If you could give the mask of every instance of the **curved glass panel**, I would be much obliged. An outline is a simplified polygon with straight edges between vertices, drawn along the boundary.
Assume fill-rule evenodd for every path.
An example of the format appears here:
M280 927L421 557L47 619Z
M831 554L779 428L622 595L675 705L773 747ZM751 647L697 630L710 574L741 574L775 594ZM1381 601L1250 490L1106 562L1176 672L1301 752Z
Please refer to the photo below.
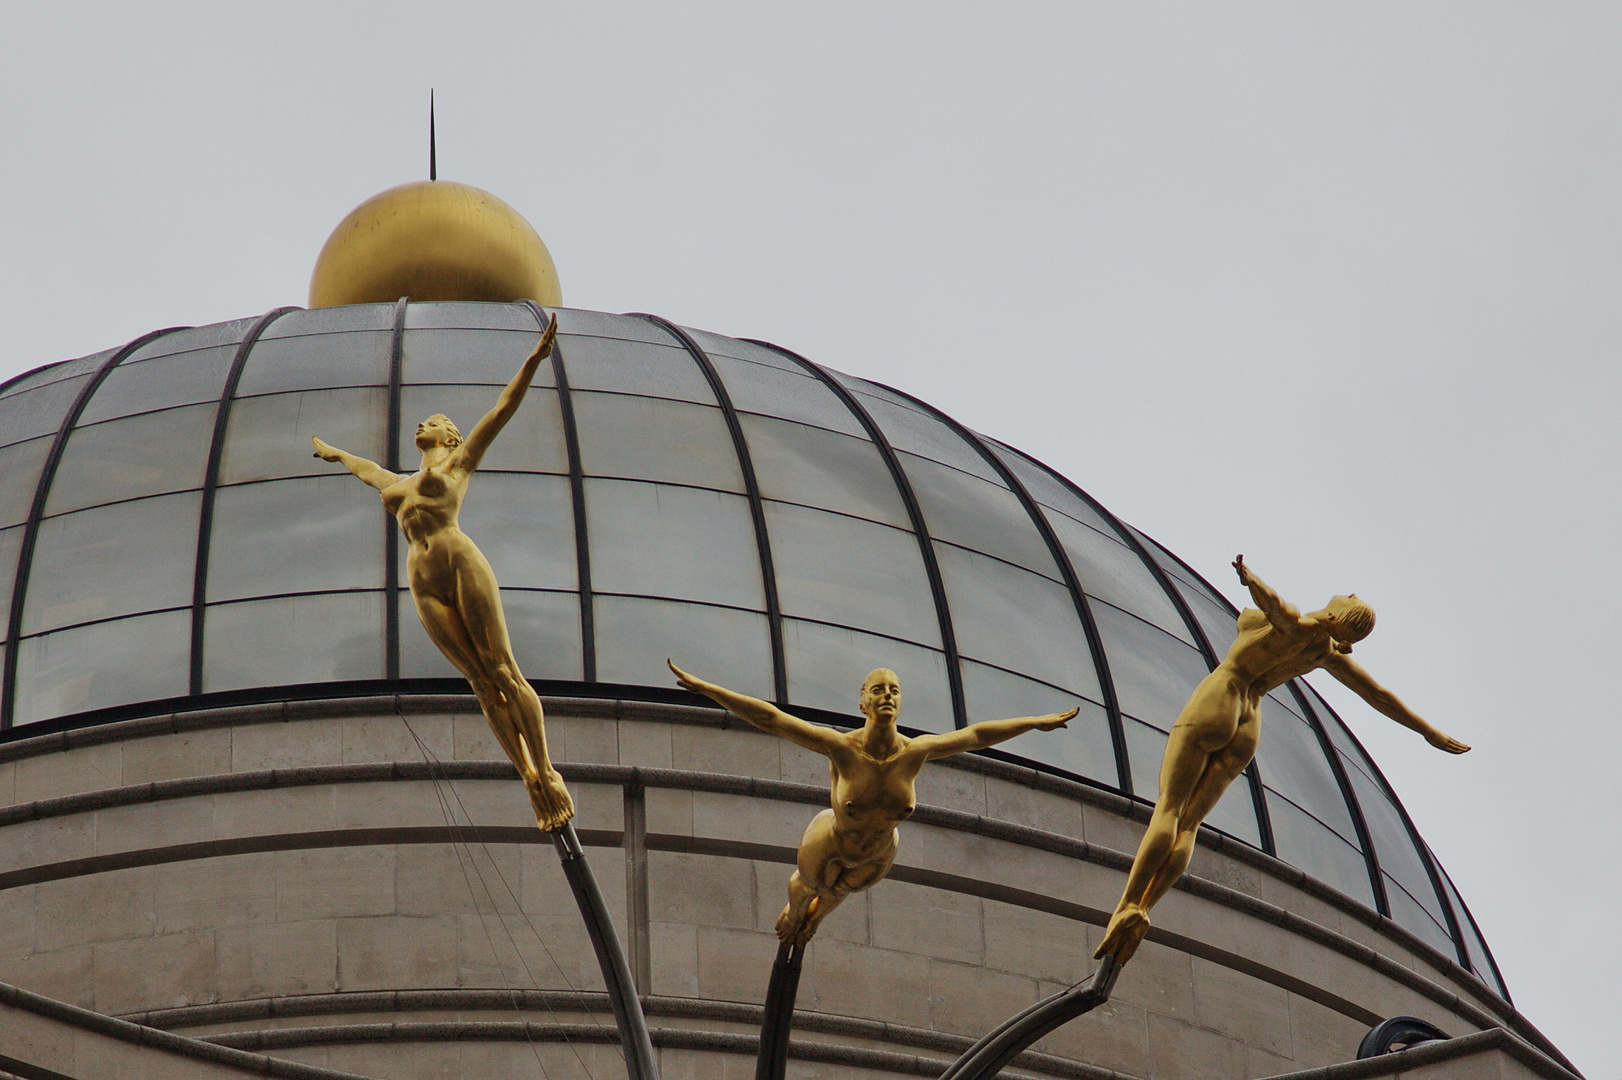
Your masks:
M805 375L805 369L792 359L775 350L740 339L727 337L689 327L683 327L710 357L725 356L801 375Z
M1136 552L1081 522L1049 508L1044 508L1045 516L1065 551L1085 593L1131 613L1189 644L1194 644L1185 622L1161 586Z
M405 325L407 331L419 329L473 329L519 331L533 332L538 340L539 331L536 317L527 304L515 303L468 301L445 301L441 302L411 302L407 307Z
M387 302L314 309L289 311L272 322L262 334L261 339L340 333L359 331L387 331L392 329L395 317L395 302Z
M179 353L189 353L218 348L233 348L242 341L259 317L249 317L219 323L193 327L185 327L169 331L142 346L123 361L123 365L136 364Z
M742 493L744 486L736 450L721 409L684 402L621 394L609 394L572 391L583 472L587 475L662 481Z
M1002 483L995 470L978 451L947 424L882 387L838 372L832 374L859 396L859 400L884 433L888 442L898 451L905 451L954 468L995 484Z
M939 732L953 729L952 711L944 657L940 651L851 629L785 617L783 633L790 699L796 704L855 716L859 716L858 696L868 674L878 668L894 669L902 686L903 702L900 725L919 730Z
M1268 786L1265 790L1277 857L1324 883L1371 908L1376 907L1367 864L1361 852L1313 816Z
M1142 543L1170 579L1188 605L1205 634L1214 652L1219 658L1224 656L1236 636L1236 614L1228 602L1198 578L1162 546L1134 528L1133 535Z
M605 391L687 401L714 406L717 402L706 377L686 349L673 344L659 344L592 337L560 335L558 346L564 361L569 384L572 389Z
M69 437L55 475L45 509L48 515L128 499L202 487L217 404L203 404L164 410L75 428Z
M191 613L189 609L107 621L24 639L19 642L15 699L14 724L22 725L68 714L136 702L184 696L188 690Z
M710 354L711 361L720 375L735 408L740 412L777 417L866 439L866 432L856 417L831 389L812 376L735 358L722 354Z
M1445 955L1457 958L1457 946L1444 926L1428 909L1427 905L1419 901L1388 874L1383 874L1385 889L1391 910L1391 918L1399 925L1413 933Z
M940 649L940 625L915 535L868 521L767 500L764 507L782 613L831 623L859 626L870 631Z
M1261 704L1261 733L1256 758L1263 783L1290 799L1340 835L1344 841L1357 847L1357 832L1343 794L1326 758L1317 735L1302 718L1273 695L1268 695Z
M402 340L402 383L454 383L505 386L512 380L540 341L541 331L531 318L529 326L520 330L442 329L407 329ZM531 386L556 386L551 362L541 362L533 378ZM408 325L412 309L408 308Z
M1048 714L1079 706L1081 711L1064 728L1048 732L1028 732L1000 745L996 749L1028 758L1113 786L1119 786L1113 743L1106 714L1101 706L1061 690L972 660L964 660L961 665L969 722Z
M1111 539L1117 539L1115 527L1103 516L1046 467L1029 458L1016 449L991 439L983 439L1003 463L1007 465L1034 500L1046 507L1095 529Z
M0 528L25 522L29 516L43 465L55 438L46 436L0 448L0 476L6 479L0 486Z
M772 676L768 626L764 614L698 604L628 597L596 595L594 601L598 678L599 682L650 685L675 685L664 661L669 657L687 670L735 690L762 698L772 698Z
M485 556L502 588L572 591L578 589L578 561L576 552L571 490L567 477L521 473L479 472L471 479L469 493L460 515L460 527ZM399 582L408 582L407 565L408 545L402 541L397 548Z
M1426 910L1429 918L1439 923L1446 921L1428 873L1422 863L1400 814L1381 788L1353 764L1348 763L1346 770L1372 840L1381 870L1392 878ZM1424 936L1423 928L1410 925L1399 918L1407 928ZM1393 917L1397 918L1397 904L1393 901Z
M23 525L16 525L8 528L0 529L0 642L5 638L5 628L9 626L10 609L17 562L25 529Z
M304 337L284 337L267 332L253 346L245 363L236 392L239 397L313 389L388 384L392 350L392 332L323 333ZM288 320L284 317L270 328L275 330Z
M17 377L0 395L1 400L53 383L94 372L116 353L118 349L109 349L95 354L46 365Z
M385 433L388 404L387 389L379 387L291 393L238 399L233 403L227 426L219 479L220 485L295 476L322 476L345 472L342 466L315 458L310 437L319 436L331 445L370 460L381 461L386 456Z
M207 598L209 603L258 596L333 590L376 589L384 587L384 528L392 527L371 490L345 472L338 476L279 480L217 489L208 567Z
M86 374L51 383L0 398L0 443L11 444L56 433L74 402L92 375Z
M1067 588L1039 575L951 545L936 543L935 549L961 654L1049 683L1097 701L1103 698L1085 634L1071 594Z
M999 481L988 481L907 453L898 455L916 496L931 537L991 555L1058 581L1062 577L1042 536L1014 493Z
M764 610L764 594L753 522L746 498L707 490L620 480L586 479L585 484L593 589L599 592L664 596Z
M1498 977L1483 938L1471 915L1446 871L1438 863L1438 868L1453 911L1460 925L1470 967L1487 986L1507 998L1507 992Z
M501 588L500 593L512 651L521 671L527 679L580 681L583 676L578 593ZM463 677L426 635L408 589L398 591L400 638L400 671L403 678L458 678Z
M78 422L81 427L105 420L184 405L218 401L237 346L231 346L167 355L140 361L127 359L108 374L89 401Z
M178 607L191 604L201 494L192 492L119 503L44 519L37 537L21 629L25 636L66 626L145 611Z
M209 606L205 611L204 692L316 682L382 678L384 673L382 593L374 591L295 596Z
M893 477L874 444L867 440L783 420L744 414L739 416L762 497L836 511L906 529L911 524Z
M520 407L488 449L479 467L480 471L523 471L568 474L568 462L557 390L537 386L528 391ZM432 414L448 414L465 436L496 403L498 392L487 386L464 386L428 384L401 388L401 423L398 435L402 470L414 470L420 464L420 454L415 445L416 426Z
M559 319L559 335L585 336L669 345L673 340L668 331L644 318L579 309L560 309L546 309L549 315L555 311Z
M1105 603L1095 603L1091 609L1102 640L1121 711L1169 730L1194 689L1210 671L1201 654L1183 642Z

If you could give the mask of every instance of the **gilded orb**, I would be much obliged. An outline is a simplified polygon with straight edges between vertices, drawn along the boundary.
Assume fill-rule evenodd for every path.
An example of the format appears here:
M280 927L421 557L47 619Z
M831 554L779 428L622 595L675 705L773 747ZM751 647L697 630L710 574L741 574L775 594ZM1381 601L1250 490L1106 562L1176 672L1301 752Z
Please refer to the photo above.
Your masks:
M513 301L529 298L549 307L562 305L557 270L544 243L529 222L501 199L476 187L448 181L422 181L395 187L364 201L340 223L325 243L312 274L309 301L310 308L393 301L405 295L414 301Z

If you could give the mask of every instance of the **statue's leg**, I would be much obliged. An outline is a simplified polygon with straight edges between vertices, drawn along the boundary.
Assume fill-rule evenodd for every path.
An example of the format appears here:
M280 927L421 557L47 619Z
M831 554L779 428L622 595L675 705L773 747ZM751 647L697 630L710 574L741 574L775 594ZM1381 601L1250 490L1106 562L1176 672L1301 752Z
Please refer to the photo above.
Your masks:
M788 881L788 902L777 920L776 927L779 938L784 941L804 940L800 933L807 919L811 901L824 893L836 879L841 868L835 862L838 853L837 840L833 833L834 815L832 809L824 809L813 818L802 837L797 854L797 868Z
M819 894L819 902L808 914L801 927L798 939L801 944L808 942L828 914L850 894L871 888L886 877L898 852L898 834L892 831L889 843L872 861L855 866L847 866L836 862L838 873L831 885Z
M509 717L510 705L482 668L476 650L460 614L455 608L433 597L419 595L414 592L413 597L421 622L430 639L468 680L494 733L505 751L521 773L525 772L525 753Z

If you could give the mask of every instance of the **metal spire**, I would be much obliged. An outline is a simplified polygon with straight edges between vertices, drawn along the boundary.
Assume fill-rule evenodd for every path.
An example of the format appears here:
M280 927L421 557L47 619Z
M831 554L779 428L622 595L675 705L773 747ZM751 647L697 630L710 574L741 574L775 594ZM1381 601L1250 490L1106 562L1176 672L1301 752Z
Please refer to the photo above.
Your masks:
M434 92L431 87L430 94L430 181L437 181L437 155L434 106Z

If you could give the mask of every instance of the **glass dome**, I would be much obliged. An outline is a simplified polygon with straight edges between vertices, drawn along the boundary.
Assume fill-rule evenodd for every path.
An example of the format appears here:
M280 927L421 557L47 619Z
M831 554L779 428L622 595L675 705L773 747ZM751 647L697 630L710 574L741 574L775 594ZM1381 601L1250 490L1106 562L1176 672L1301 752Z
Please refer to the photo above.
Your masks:
M1169 722L1236 634L1234 608L1171 553L1119 521L1068 480L1012 447L974 433L909 394L823 368L782 348L675 326L655 317L561 309L559 346L476 476L461 521L496 569L519 663L545 693L672 697L667 655L706 677L801 710L852 717L861 680L876 665L897 670L905 693L902 725L924 731L1081 705L1067 731L1029 734L1002 746L1007 757L1151 801ZM546 311L530 304L397 303L304 310L146 335L124 348L36 369L0 388L0 612L7 612L0 722L7 738L192 705L432 686L457 674L426 639L404 588L402 544L371 490L311 453L311 435L396 468L413 466L415 422L438 411L470 429L536 342ZM1368 756L1321 697L1299 682L1267 697L1258 759L1208 822L1378 911L1504 991L1490 955L1463 903Z

